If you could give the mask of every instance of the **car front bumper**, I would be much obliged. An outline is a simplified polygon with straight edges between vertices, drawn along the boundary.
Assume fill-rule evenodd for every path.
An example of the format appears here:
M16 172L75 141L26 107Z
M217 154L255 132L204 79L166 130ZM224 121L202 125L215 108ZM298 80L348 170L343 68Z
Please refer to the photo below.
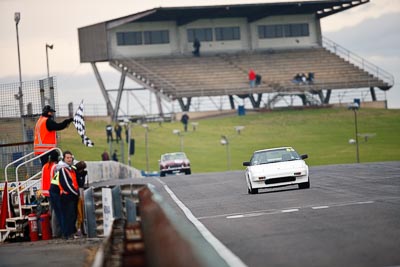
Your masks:
M172 167L170 168L165 168L160 170L160 172L166 173L170 173L170 174L174 173L185 172L190 170L190 167Z
M301 176L296 176L276 177L270 179L260 180L259 180L253 181L255 180L251 180L251 186L253 189L266 188L278 187L298 184L308 182L308 175L305 175Z

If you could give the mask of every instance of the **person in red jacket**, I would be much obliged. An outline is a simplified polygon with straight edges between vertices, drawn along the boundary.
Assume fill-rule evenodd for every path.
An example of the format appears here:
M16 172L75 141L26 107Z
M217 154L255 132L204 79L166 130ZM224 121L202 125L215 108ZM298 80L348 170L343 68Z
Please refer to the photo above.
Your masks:
M35 129L34 140L34 152L35 156L42 155L40 158L43 167L47 163L48 159L48 150L55 148L57 144L56 131L62 130L68 127L73 120L73 118L66 119L60 123L55 122L53 117L55 110L49 105L45 105L43 108L42 113L40 117L36 123Z
M256 78L256 74L253 69L250 69L248 75L249 83L251 88L254 88L255 86Z
M58 151L54 150L48 153L50 154L48 161L42 168L42 179L41 183L42 187L41 186L42 195L46 197L44 198L49 198L50 196L49 191L52 177L53 178L55 174L55 172L56 166L58 162L59 155Z

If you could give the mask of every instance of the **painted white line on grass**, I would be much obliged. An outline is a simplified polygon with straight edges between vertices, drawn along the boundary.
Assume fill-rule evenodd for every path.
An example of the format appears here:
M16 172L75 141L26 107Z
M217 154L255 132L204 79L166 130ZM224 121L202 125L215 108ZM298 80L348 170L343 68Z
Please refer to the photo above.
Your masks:
M223 244L195 217L192 213L179 199L167 185L161 180L157 178L158 181L162 184L164 188L175 202L182 210L186 216L193 224L198 230L206 240L215 250L227 263L229 266L236 267L247 267L247 265L243 263L239 257L238 257Z

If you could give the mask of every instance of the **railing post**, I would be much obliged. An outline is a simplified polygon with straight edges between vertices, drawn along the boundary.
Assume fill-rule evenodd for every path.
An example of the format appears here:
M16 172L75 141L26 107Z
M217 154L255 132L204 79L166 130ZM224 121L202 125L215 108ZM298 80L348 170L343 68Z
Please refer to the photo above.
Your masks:
M393 86L394 82L394 76L376 65L344 48L334 42L326 37L322 36L322 42L326 49L329 50L345 60L347 57L348 62L352 63L366 71L371 73L375 75L375 68L376 70L376 77L389 85L389 87ZM341 49L340 51L337 49Z

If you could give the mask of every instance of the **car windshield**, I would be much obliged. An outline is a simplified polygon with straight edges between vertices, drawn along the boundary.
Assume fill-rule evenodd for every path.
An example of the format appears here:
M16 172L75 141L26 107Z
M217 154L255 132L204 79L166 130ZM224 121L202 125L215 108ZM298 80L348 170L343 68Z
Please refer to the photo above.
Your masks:
M255 152L252 157L250 163L253 167L253 165L258 165L271 163L282 162L287 161L298 160L301 158L300 157L296 151L292 148L282 148L284 149L267 150Z
M186 159L186 157L185 153L170 153L172 154L168 154L162 155L162 156L161 160L163 161L176 160L181 160Z

